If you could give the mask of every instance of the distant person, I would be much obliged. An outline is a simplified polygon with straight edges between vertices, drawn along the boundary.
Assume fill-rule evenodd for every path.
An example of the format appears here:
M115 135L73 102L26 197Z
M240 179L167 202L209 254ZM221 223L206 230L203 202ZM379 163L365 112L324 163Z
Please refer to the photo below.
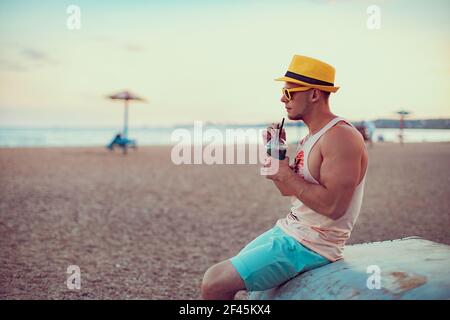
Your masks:
M399 141L402 146L404 142L404 135L402 130L398 135Z
M378 142L384 142L384 136L381 134L379 134L378 137Z
M368 131L366 127L361 123L359 124L354 124L355 127L361 135L363 137L364 141L368 141Z
M367 151L361 134L346 120L331 113L329 105L329 94L340 89L334 85L335 70L332 66L312 58L295 55L286 75L276 80L285 82L281 99L290 120L303 121L309 129L309 134L299 143L294 161L290 164L288 156L282 161L270 157L264 167L270 167L273 161L277 161L279 165L277 173L266 177L272 180L283 196L290 196L293 204L292 208L285 218L279 219L274 227L259 236L248 244L235 256L210 267L205 273L201 288L202 297L206 299L232 299L239 290L257 291L266 290L280 285L302 272L323 266L342 258L344 246L358 217L362 202L368 159ZM267 129L279 128L277 124ZM284 130L280 136L286 136ZM280 208L273 208L276 212Z
M368 142L369 142L370 147L373 147L373 137L376 127L374 123L375 122L369 121L363 121L363 125L366 129Z

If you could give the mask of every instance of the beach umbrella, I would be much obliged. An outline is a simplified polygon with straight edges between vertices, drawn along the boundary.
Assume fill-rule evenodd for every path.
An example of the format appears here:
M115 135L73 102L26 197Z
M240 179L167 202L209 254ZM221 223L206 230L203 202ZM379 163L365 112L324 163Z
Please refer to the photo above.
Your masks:
M144 102L146 102L146 100L128 91L123 91L115 94L111 95L108 96L109 99L118 100L123 100L124 102L124 125L123 134L124 138L127 138L128 134L128 109L129 101L132 100Z
M404 121L404 118L411 113L409 111L401 110L396 112L400 117L400 126L399 124L400 130L399 136L400 140L400 144L402 145L403 143L404 134L403 136Z

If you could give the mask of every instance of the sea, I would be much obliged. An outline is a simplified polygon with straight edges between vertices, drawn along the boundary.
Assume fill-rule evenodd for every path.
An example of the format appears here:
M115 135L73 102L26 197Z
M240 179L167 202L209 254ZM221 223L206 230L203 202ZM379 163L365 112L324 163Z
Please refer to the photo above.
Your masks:
M237 141L244 141L248 143L259 143L261 134L265 126L234 126L217 125L193 126L129 128L128 137L135 140L139 146L166 145L174 145L180 143L207 144L213 141L227 144L236 143L234 139L226 137L236 137ZM0 148L29 147L91 147L106 146L121 129L116 128L0 128ZM403 129L404 143L431 142L445 142L450 141L450 130L442 129ZM373 137L374 141L399 142L399 129L376 128ZM307 128L303 126L286 126L287 143L296 143L307 134Z

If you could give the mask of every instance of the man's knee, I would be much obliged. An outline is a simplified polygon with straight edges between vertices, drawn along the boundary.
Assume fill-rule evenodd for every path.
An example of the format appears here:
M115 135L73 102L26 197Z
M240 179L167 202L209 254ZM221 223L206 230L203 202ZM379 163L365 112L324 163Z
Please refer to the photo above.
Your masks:
M204 276L201 287L201 294L204 299L222 299L228 296L231 297L238 291L244 288L243 283L240 279L233 267L229 261L224 261L220 263L215 265L214 265L207 270Z
M205 272L202 283L201 288L201 294L204 299L214 299L220 293L223 286L222 282L224 282L222 273L223 273L222 269L220 264L216 264L211 267Z

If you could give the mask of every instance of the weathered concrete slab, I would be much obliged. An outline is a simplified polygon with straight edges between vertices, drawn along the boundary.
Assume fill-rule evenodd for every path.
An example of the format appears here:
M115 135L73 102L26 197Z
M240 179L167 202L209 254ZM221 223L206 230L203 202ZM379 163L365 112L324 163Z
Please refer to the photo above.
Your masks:
M296 300L325 299L450 299L450 246L415 237L389 241L346 246L345 251L345 259L317 269L306 272L276 288L265 291L250 293L249 299L259 300L272 299ZM380 271L380 289L368 289L375 284L374 271L378 267Z

